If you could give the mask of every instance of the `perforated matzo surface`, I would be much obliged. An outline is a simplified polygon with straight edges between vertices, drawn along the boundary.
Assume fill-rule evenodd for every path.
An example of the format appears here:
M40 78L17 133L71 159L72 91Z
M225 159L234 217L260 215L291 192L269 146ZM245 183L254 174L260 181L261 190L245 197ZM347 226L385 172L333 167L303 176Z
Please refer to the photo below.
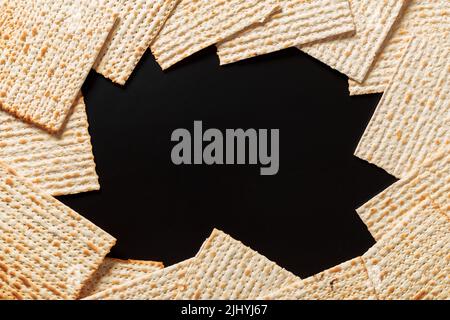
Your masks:
M450 228L449 216L443 212L430 205L428 207L412 211L363 256L369 274L379 299L448 299L450 295L450 262L449 258L450 240L449 228Z
M377 299L373 286L369 277L364 263L360 257L358 257L322 272L318 274L300 281L265 297L263 299L276 300L350 300Z
M71 110L63 131L60 135L52 135L30 124L24 122L0 110L0 160L12 167L21 175L37 185L46 192L52 195L64 195L96 190L100 188L95 168L95 164L88 129L88 124L84 101L80 96Z
M145 276L163 268L162 262L130 260L123 260L111 258L106 258L95 273L87 282L83 287L79 297L83 298L108 289L114 286L120 285L128 282L131 280Z
M159 32L172 11L180 0L107 0L106 5L118 13L118 20L105 45L101 51L94 67L96 71L115 82L123 85L128 79L139 61Z
M51 132L57 132L63 124L79 92L81 87L114 23L115 16L95 0L28 0L8 1L0 0L0 80L0 107L20 118L40 126Z
M388 0L384 1L376 0L349 0L354 17L357 33L353 36L340 36L335 39L322 41L312 44L298 47L303 51L333 68L353 79L362 82L374 61L392 27L402 10L407 0Z
M432 157L442 147L449 144L450 113L448 111L450 100L450 76L450 36L448 34L432 41L425 41L419 38L412 41L403 60L378 106L357 148L355 155L382 168L393 175L399 178L405 177L408 172L416 168L428 158Z
M13 296L17 299L76 299L83 285L101 264L103 259L115 242L114 238L35 186L16 174L13 170L0 163L0 291Z
M358 213L375 239L379 240L396 225L401 218L414 209L426 206L431 200L434 204L439 206L442 211L446 212L450 212L449 202L450 188L450 149L442 152L435 158L426 163L403 179L399 181L372 199L357 210Z
M400 20L395 25L393 29L392 34L387 40L380 53L376 59L366 78L362 83L350 80L349 85L350 95L356 95L383 92L386 88L392 78L408 44L412 36L423 36L427 37L435 33L450 31L450 2L447 0L411 0Z
M253 299L296 282L300 279L260 254L245 246L240 242L233 239L219 230L214 230L211 236L206 240L189 269L184 284L184 289L177 294L177 299Z
M184 280L187 271L192 262L192 258L174 265L154 272L150 274L127 282L121 285L115 286L91 296L87 297L86 300L114 300L118 299L127 300L165 300L174 299L177 293L180 289Z
M227 0L221 1L199 0L181 0L171 16L169 18L158 36L152 45L151 49L161 67L165 69L180 61L198 51L221 41L246 28L256 23L265 21L273 12L279 8L277 0Z
M286 0L280 1L281 11L276 13L266 22L243 32L239 33L218 45L218 53L221 64L226 64L291 47L355 31L355 27L348 0Z

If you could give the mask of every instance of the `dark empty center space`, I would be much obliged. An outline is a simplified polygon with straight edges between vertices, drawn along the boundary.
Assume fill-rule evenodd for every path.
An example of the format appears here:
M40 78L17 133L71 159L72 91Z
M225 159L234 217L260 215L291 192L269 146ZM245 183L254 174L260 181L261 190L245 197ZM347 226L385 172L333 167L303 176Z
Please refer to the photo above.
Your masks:
M214 227L221 229L299 276L305 277L364 253L374 241L354 210L396 180L383 171L353 156L354 150L381 96L349 97L346 78L295 49L291 49L224 67L219 67L214 48L209 48L163 73L148 52L144 57L134 75L125 87L119 87L92 71L83 88L86 100L95 157L102 191L59 198L65 203L116 237L118 241L110 256L120 258L145 259L162 261L169 265L193 256ZM202 120L204 128L230 129L243 128L280 129L280 170L276 176L259 176L259 166L209 166L205 165L179 166L172 164L170 155L174 143L170 141L172 132L179 127L193 130L194 120Z

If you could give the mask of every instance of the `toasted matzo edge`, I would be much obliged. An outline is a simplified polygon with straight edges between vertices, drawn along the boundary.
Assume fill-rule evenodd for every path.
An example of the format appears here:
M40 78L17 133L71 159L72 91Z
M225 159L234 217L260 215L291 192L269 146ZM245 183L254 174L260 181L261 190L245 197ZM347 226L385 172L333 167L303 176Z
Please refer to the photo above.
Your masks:
M355 26L348 0L321 0L309 1L285 0L280 2L281 11L273 15L268 21L238 33L222 42L217 45L217 51L221 65L229 64L242 60L296 46L321 40L328 39L341 35L348 35L355 32Z
M106 4L119 14L119 18L105 45L103 47L93 68L99 73L116 83L124 85L147 49L152 43L160 31L166 21L180 0L107 0Z
M356 258L348 261L310 277L299 281L294 284L261 298L267 300L359 300L378 299L373 286L369 277L364 263L360 256Z
M300 279L255 251L247 247L240 242L235 240L221 231L214 229L210 237L205 241L190 267L186 276L183 288L178 294L176 298L180 300L201 299L253 299L296 282Z
M23 120L34 124L52 133L57 133L63 125L68 114L80 91L82 85L97 57L116 19L116 15L101 5L99 1L81 0L37 0L33 1L0 1L0 72L2 76L0 83L0 108Z
M411 0L409 5L405 8L405 12L394 26L391 34L386 41L380 53L373 64L367 76L361 84L353 80L349 80L349 87L350 95L359 95L384 92L388 85L399 64L411 38L414 36L422 36L427 37L435 33L445 32L450 30L450 3L446 0Z
M432 159L426 162L418 169L411 172L408 176L394 184L359 208L357 209L357 213L363 221L374 238L379 240L396 225L399 220L409 212L416 208L422 208L427 200L431 200L444 211L450 211L448 200L448 194L450 194L450 149L447 148Z
M413 210L397 223L398 224L362 256L367 268L369 276L373 283L379 299L402 299L406 300L413 299L449 299L450 287L449 275L450 271L450 261L448 257L450 242L450 219L448 213L442 212L439 207L429 201L427 206Z
M388 36L395 22L401 14L404 8L409 2L409 0L389 0L385 1L375 0L349 0L351 8L353 13L357 31L354 36L343 35L331 40L320 41L312 44L308 44L298 47L304 52L326 64L336 70L359 82L363 81L370 68L374 62L384 42Z
M177 293L180 289L187 271L193 260L192 258L149 274L124 283L87 297L83 300L167 300L171 300L175 299Z
M164 70L191 55L209 46L216 44L245 29L257 23L263 23L275 12L280 9L278 0L234 0L220 1L198 0L181 0L169 18L151 46L151 50L160 66Z
M22 121L4 111L0 110L0 160L16 170L21 175L38 186L44 191L54 196L66 195L92 191L100 189L88 127L89 126L83 97L79 96L74 104L61 133L57 135L53 135L33 125Z
M384 94L370 122L361 139L355 152L356 156L378 166L398 178L404 177L409 173L435 154L444 146L449 144L450 115L447 111L450 100L450 78L448 74L450 67L450 34L444 34L439 38L431 37L427 40L420 38L416 38L412 40L405 56L387 90Z
M75 299L86 281L91 277L115 243L114 238L84 218L19 175L12 169L0 162L0 230L0 275L2 290L18 299Z

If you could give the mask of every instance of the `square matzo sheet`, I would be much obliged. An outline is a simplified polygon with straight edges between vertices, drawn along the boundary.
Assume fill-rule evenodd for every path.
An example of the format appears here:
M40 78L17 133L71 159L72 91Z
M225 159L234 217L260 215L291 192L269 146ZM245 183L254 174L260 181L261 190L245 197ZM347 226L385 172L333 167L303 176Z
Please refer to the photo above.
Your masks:
M356 32L354 36L343 35L331 40L320 41L316 43L304 45L299 47L302 51L308 54L340 72L357 81L363 81L376 58L394 24L401 13L408 0L388 0L384 1L376 0L349 0L354 17L356 28Z
M83 97L79 96L71 110L60 134L53 135L33 125L16 118L4 111L0 110L0 160L16 170L19 174L23 176L46 192L54 196L67 195L96 190L100 189L88 127L86 108Z
M417 36L422 36L426 37L450 31L450 1L446 0L410 0L405 9L404 13L399 20L394 26L380 53L375 60L366 77L362 83L352 80L349 81L349 90L351 95L359 95L384 92L393 76L412 37Z
M217 51L221 65L232 63L245 59L308 43L333 37L339 35L351 33L355 31L355 26L348 0L285 0L279 2L281 7L280 11L276 13L263 23L243 31L217 45Z
M356 156L378 166L398 178L403 178L411 171L417 168L425 161L438 153L441 148L449 144L450 115L448 108L450 101L450 79L448 75L450 71L450 35L446 33L437 38L431 38L427 40L420 38L413 39L408 47L407 52L382 98L355 152Z
M224 0L220 1L200 0L180 0L180 2L166 22L160 33L151 46L151 50L162 69L166 69L198 51L222 41L227 38L244 29L257 23L261 23L267 20L272 13L279 9L279 1L273 0Z
M211 235L204 243L189 268L184 280L183 285L176 298L181 300L248 299L254 299L294 283L300 279L262 255L246 246L219 230L214 230Z
M107 6L111 8L118 13L118 17L117 22L106 43L100 53L94 67L97 72L119 84L124 85L132 73L134 69L145 52L154 40L179 1L180 0L105 0Z
M54 133L60 130L71 108L115 21L115 15L100 5L101 1L93 0L30 0L10 1L0 0L0 90L0 107L19 118L32 123Z
M431 202L438 206L443 212L450 212L450 205L448 199L450 192L450 148L446 148L434 158L424 164L418 169L413 171L404 178L394 184L359 208L358 207L357 212L374 238L379 240L387 233L408 213L413 210L423 208Z
M76 299L85 283L102 263L104 258L116 241L113 237L102 230L19 175L15 171L0 162L0 253L0 297L20 299Z

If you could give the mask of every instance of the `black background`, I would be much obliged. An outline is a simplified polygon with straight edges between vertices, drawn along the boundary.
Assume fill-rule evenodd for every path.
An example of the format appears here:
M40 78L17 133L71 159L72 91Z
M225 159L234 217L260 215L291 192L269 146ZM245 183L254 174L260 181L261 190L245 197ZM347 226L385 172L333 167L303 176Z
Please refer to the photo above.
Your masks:
M224 67L219 66L214 48L208 48L163 73L150 54L146 54L125 87L115 85L94 72L90 74L83 88L87 106L93 145L102 191L59 198L65 203L116 237L118 241L111 253L112 257L157 260L169 265L193 256L215 226L301 277L306 277L363 253L375 242L354 210L396 180L383 171L353 156L357 144L381 96L348 97L347 78L295 49L287 50ZM192 129L194 120L202 120L204 129L267 128L280 128L280 170L277 176L259 176L259 166L174 166L169 155L174 144L170 140L172 131L178 128Z

